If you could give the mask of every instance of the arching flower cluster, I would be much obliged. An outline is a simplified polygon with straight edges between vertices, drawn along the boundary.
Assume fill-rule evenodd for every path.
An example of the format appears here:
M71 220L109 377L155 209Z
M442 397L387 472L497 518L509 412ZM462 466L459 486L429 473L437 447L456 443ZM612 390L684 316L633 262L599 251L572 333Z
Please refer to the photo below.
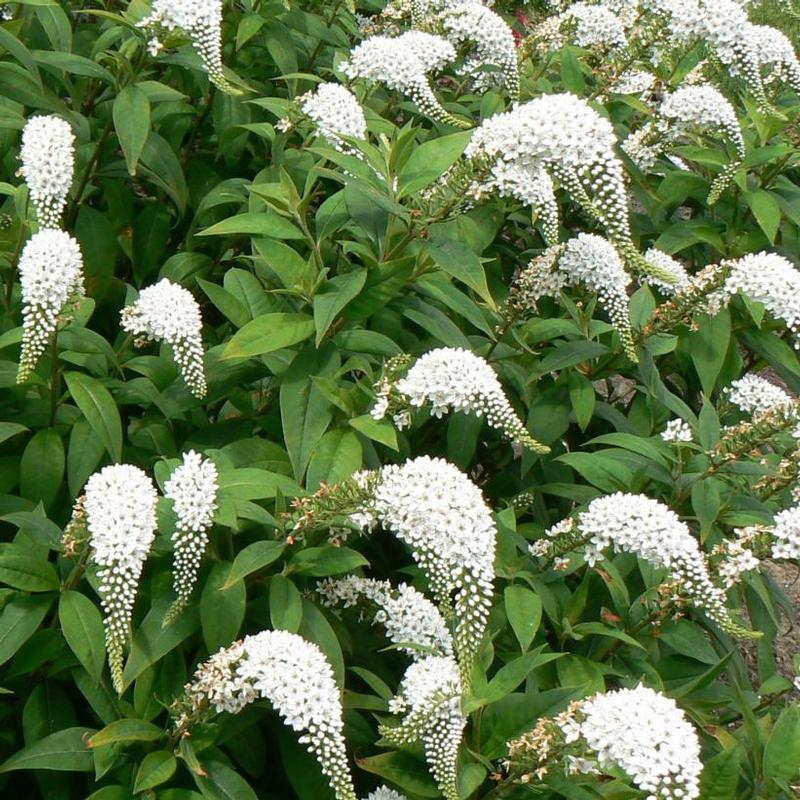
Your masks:
M578 713L579 721L567 724L567 739L579 737L594 755L599 769L605 771L619 767L626 772L639 789L660 800L693 800L699 796L699 780L702 769L699 740L696 731L672 699L643 686L598 694L583 702Z
M761 376L750 373L734 381L723 391L728 400L744 412L751 414L754 418L779 408L789 408L794 406L794 400L782 389Z
M697 132L703 135L716 133L733 145L736 152L736 158L727 164L713 182L707 200L711 205L718 200L721 194L730 182L745 156L744 140L734 109L724 96L715 88L707 84L682 86L666 97L659 108L655 119L630 136L622 146L641 169L650 169L658 156L665 152L688 132Z
M381 524L408 546L414 559L423 570L434 598L447 617L455 615L454 642L465 686L469 683L472 661L483 637L491 604L493 588L496 530L490 509L477 486L457 468L444 460L423 456L398 465L383 466L369 509Z
M30 199L40 228L58 228L73 178L75 157L74 148L75 138L69 123L56 115L41 115L30 118L23 129L20 157L22 164L20 171L29 189Z
M317 760L332 789L337 800L356 800L345 749L340 693L330 664L318 646L295 634L280 630L260 632L219 651L197 669L190 684L186 685L184 701L175 707L176 727L181 734L187 735L191 724L202 718L205 709L210 706L214 712L237 713L250 703L258 699L269 700L284 722L296 732L305 731L299 740Z
M75 299L84 292L83 260L80 248L76 240L67 233L57 229L45 228L34 234L24 247L19 262L23 320L23 335L17 382L22 383L30 376L55 333L60 317L71 299Z
M200 564L208 542L208 532L211 527L217 506L218 476L216 465L191 449L183 457L182 463L175 469L164 487L164 496L173 501L177 522L176 530L172 537L174 552L173 585L178 598L167 616L167 622L171 621L187 603L195 584Z
M464 153L467 158L484 157L493 163L490 181L486 187L510 194L518 188L520 175L527 173L534 180L541 182L540 174L542 169L558 180L572 198L603 225L609 238L628 261L640 271L648 272L648 266L631 241L626 192L622 166L614 152L616 141L611 124L597 113L586 101L568 93L541 96L487 119L476 129ZM509 165L516 168L514 185L503 183L503 169ZM517 198L525 201L525 193L520 193Z
M539 453L549 452L548 448L533 438L512 408L494 371L484 359L463 348L438 348L423 355L413 365L406 376L392 383L378 386L379 396L371 415L379 420L394 405L401 404L417 408L430 403L432 416L440 417L451 411L461 411L479 416L485 416L489 425L503 433L515 447L526 448ZM401 427L407 419L402 413L393 415Z
M619 17L603 4L577 2L568 7L558 18L560 31L567 30L571 32L571 38L578 46L586 48L601 48L607 51L612 51L624 47L627 43L625 28Z
M344 87L336 83L327 82L321 84L313 91L307 93L299 98L299 104L303 113L313 121L319 132L336 149L344 153L350 153L354 150L340 137L345 136L357 139L365 140L367 136L367 127L363 109L353 94Z
M148 46L152 55L157 55L164 46L158 37L162 31L172 32L178 30L187 33L197 51L212 82L223 91L234 94L239 93L224 76L222 58L222 17L223 4L222 0L153 0L152 13L138 23L139 27L149 29L153 34Z
M627 289L630 279L615 248L605 238L592 234L581 233L563 245L552 247L530 262L527 268L520 273L513 288L514 303L529 309L543 296L557 296L565 286L583 286L590 291L597 293L601 304L608 314L621 339L626 354L634 361L638 361L632 336Z
M467 720L461 706L462 689L458 665L453 658L439 656L430 656L411 664L407 670L396 695L390 702L390 708L395 714L402 715L400 725L395 727L381 726L380 732L388 740L397 745L407 745L421 740L431 772L446 800L458 800L457 765L459 746Z
M622 552L632 552L657 567L666 568L680 583L682 592L726 632L741 637L753 636L752 632L733 621L727 608L724 592L711 581L705 557L690 530L671 509L659 502L645 496L618 492L592 501L586 510L578 515L576 525L578 531L587 542L585 550L587 560L591 565L603 558L603 551L610 547Z
M776 28L765 25L750 25L747 32L758 55L762 80L765 85L786 84L795 92L800 93L800 65L794 48L788 37Z
M142 290L137 301L123 309L121 313L121 327L134 335L144 335L144 341L157 341L166 343L172 347L175 359L190 390L198 398L205 396L207 389L203 360L204 356L201 331L202 321L198 303L187 289L165 278L157 283Z
M765 530L759 527L734 528L734 537L725 539L713 548L713 555L720 559L715 566L717 574L721 580L723 586L728 589L739 583L745 573L758 569L761 562L753 550Z
M467 61L462 70L465 75L474 75L478 69L484 65L496 66L500 68L510 95L515 99L519 96L519 79L515 41L512 30L498 14L485 6L470 0L449 7L440 17L446 38L457 45L463 42L474 42L476 52Z
M355 606L365 601L377 606L378 610L373 617L373 623L383 625L390 640L402 650L415 659L427 653L448 656L454 655L452 637L445 621L436 606L421 593L408 584L400 584L395 590L389 582L355 576L349 576L339 579L327 579L317 586L324 603L329 606L341 605L346 608Z
M366 39L352 50L347 61L340 64L340 69L351 79L360 78L385 84L388 88L405 93L419 106L422 112L435 120L461 126L461 122L444 109L435 95L431 86L429 75L456 59L456 51L452 44L442 37L420 31L409 31L396 37L378 35Z
M111 674L115 689L121 694L123 687L123 647L128 638L133 608L142 569L155 535L157 494L154 485L142 470L130 465L111 465L92 475L86 485L81 509L85 512L94 561L98 566L98 591L105 616L105 636Z

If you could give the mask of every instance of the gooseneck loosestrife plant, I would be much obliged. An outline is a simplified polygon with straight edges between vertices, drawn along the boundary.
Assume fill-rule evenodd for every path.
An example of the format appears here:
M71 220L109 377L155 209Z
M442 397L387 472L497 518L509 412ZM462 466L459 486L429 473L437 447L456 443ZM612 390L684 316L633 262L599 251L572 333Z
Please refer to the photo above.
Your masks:
M0 185L0 529L0 795L63 800L268 800L487 800L625 798L656 800L789 800L800 792L800 660L792 633L800 558L800 210L798 12L795 0L547 0L532 4L470 0L323 0L298 4L226 0L137 0L99 3L8 2L0 6L0 125L4 147Z

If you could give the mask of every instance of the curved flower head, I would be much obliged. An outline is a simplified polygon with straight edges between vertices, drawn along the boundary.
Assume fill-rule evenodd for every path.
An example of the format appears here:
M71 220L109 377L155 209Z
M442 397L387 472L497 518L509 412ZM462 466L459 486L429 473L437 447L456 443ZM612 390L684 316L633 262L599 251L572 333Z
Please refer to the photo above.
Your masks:
M442 37L420 31L409 31L397 37L391 37L379 35L368 38L351 51L347 62L341 64L340 68L352 79L361 78L385 84L388 88L405 93L419 106L423 113L435 120L463 127L462 123L443 108L434 94L430 82L429 74L455 59L456 51L452 44Z
M367 127L363 109L353 94L339 83L321 83L313 92L308 92L299 99L301 110L315 123L321 136L328 140L333 147L342 152L348 152L352 150L341 137L345 136L364 140L367 136Z
M71 126L63 118L53 115L31 117L23 129L20 156L22 163L20 171L29 188L31 203L35 211L40 228L58 228L74 175L74 136Z
M627 43L625 28L619 17L604 5L582 2L576 2L560 15L561 22L574 31L572 38L577 45L584 48L595 47L613 50L624 47Z
M468 683L473 659L483 637L489 613L493 588L496 529L491 512L477 486L455 466L443 460L425 456L396 465L382 467L371 509L385 528L391 531L410 548L413 557L425 574L434 598L447 615L455 615L455 643L464 683Z
M577 516L577 530L588 543L586 549L587 559L592 563L603 558L603 551L611 547L620 552L631 552L659 568L666 568L681 584L683 590L696 606L701 609L726 632L739 637L754 637L753 632L745 629L733 621L727 608L725 593L711 582L705 557L687 525L667 506L646 496L618 492L592 501L586 510Z
M318 590L327 606L334 606L340 604L346 608L365 601L377 606L378 610L373 619L373 624L382 624L386 630L388 638L402 650L415 659L429 653L445 656L453 656L453 641L446 622L435 605L421 593L408 584L401 584L394 590L389 582L355 576L349 576L339 579L328 579L318 584Z
M56 330L60 316L69 300L83 293L83 259L79 245L73 237L63 231L46 228L35 233L25 246L20 257L19 266L23 313L23 338L17 382L23 383L35 368L39 359L46 349Z
M393 390L399 402L415 407L431 404L431 414L440 417L451 411L461 411L479 416L485 416L489 425L503 433L515 447L523 447L539 453L549 452L549 448L533 439L511 406L495 373L486 360L465 349L457 348L438 348L425 354L418 359L405 376L392 385L380 385L379 391L380 396L372 415L381 418L389 407L388 396Z
M474 42L476 49L476 55L468 61L466 72L486 64L498 66L501 70L505 83L512 98L517 98L519 94L519 77L515 42L512 30L498 14L485 6L471 0L451 6L442 13L441 19L447 38L457 44L464 42Z
M401 745L422 741L431 772L446 800L458 800L457 771L458 750L467 720L461 708L461 698L462 690L458 665L454 659L440 656L430 656L409 665L396 696L390 703L390 710L403 716L398 727L380 726L381 734L392 742Z
M784 321L797 339L800 332L800 273L789 260L776 254L763 252L744 256L729 265L730 271L722 289L723 296L732 296L739 292L760 303L775 317ZM800 347L796 340L795 347Z
M608 237L621 253L637 270L647 273L655 271L653 266L647 264L632 244L625 183L622 165L615 154L616 138L610 122L601 116L584 100L568 93L541 96L484 120L475 131L464 153L467 158L483 157L493 162L491 181L504 165L511 164L524 169L544 169L590 214L605 228Z
M723 391L728 400L741 410L756 417L780 407L792 406L794 402L790 396L784 390L762 377L751 373L744 376L734 381Z
M178 524L172 538L174 549L173 587L178 597L167 615L165 624L169 623L187 603L195 584L200 564L208 542L208 532L212 525L214 513L217 507L218 477L216 464L191 450L184 454L182 463L175 469L164 487L164 496L173 501Z
M163 342L171 346L177 363L187 385L196 397L203 397L207 390L203 361L204 355L201 332L202 322L199 305L190 292L178 284L165 278L157 283L142 290L137 301L121 311L121 328L135 335L142 335L148 340Z
M596 757L600 770L620 768L626 772L638 788L661 800L693 800L699 796L699 778L703 767L700 757L700 744L696 731L672 699L643 686L632 689L624 689L598 694L583 702L580 709L579 735Z
M626 354L634 361L638 360L632 336L627 288L630 281L619 255L611 243L598 235L582 233L566 243L549 248L540 256L532 260L516 279L513 291L515 306L529 311L542 296L557 296L565 286L583 286L591 292L596 292L601 303L619 334Z
M674 278L668 282L664 281L653 275L647 276L647 283L657 286L664 294L673 295L689 286L690 277L684 266L678 261L666 253L655 248L650 248L645 253L644 257L647 262L654 265L663 273L669 273Z
M105 615L106 643L112 679L115 688L121 695L123 688L122 669L124 644L127 640L139 579L155 534L157 493L152 481L141 469L130 465L110 465L91 476L85 487L83 505L94 561L99 567L97 575L99 582L98 590Z
M188 735L188 726L202 717L208 706L214 712L237 713L256 699L268 699L287 725L296 732L303 732L299 740L317 760L332 789L337 800L356 800L345 748L340 693L330 664L318 646L295 634L284 631L261 631L219 651L197 669L191 683L187 684L184 701L176 709L179 714L176 723L181 734Z
M758 55L762 78L765 84L785 83L796 93L800 93L800 66L794 47L788 37L779 30L773 27L765 25L750 25L748 33Z
M139 22L139 26L153 30L153 38L150 43L151 53L157 53L162 47L157 36L162 29L168 32L180 30L188 35L197 51L212 82L223 91L232 94L238 94L239 90L232 86L224 75L222 59L222 42L223 0L153 0L151 14Z

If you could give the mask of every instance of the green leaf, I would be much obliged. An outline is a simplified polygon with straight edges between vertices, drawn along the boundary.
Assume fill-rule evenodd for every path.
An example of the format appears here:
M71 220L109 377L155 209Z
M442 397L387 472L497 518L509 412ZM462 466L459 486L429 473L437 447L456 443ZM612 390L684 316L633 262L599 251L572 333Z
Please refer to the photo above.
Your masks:
M202 231L199 235L203 236L222 235L248 235L273 238L281 240L304 239L304 234L297 227L287 220L271 211L243 213L224 220Z
M270 620L273 628L297 633L303 616L303 602L299 591L290 580L283 575L277 574L270 577L269 588L269 606Z
M641 649L645 649L637 640L625 632L605 623L588 621L579 623L572 627L572 633L577 634L574 638L580 639L587 635L596 635L608 637L616 639L629 645Z
M50 607L52 601L50 597L42 596L16 596L9 602L5 606L0 614L0 664L7 662L32 635L38 628Z
M688 339L689 349L695 368L700 378L703 391L707 396L711 395L726 358L731 334L730 314L727 309L723 309L713 317L702 315L698 320L698 330L690 334Z
M300 342L312 335L315 329L314 321L308 315L295 313L278 313L264 314L243 326L228 342L223 352L223 359L246 358L273 352Z
M425 798L437 798L442 796L430 775L425 762L406 752L394 751L356 760L359 768L383 778L413 796Z
M775 723L764 750L763 772L766 777L773 780L791 783L796 783L800 772L800 708L795 703L788 706L783 710Z
M46 556L41 552L19 544L3 543L0 546L0 582L17 589L32 592L41 592L54 591L59 588L59 580L53 564L46 560Z
M105 452L105 447L102 441L93 431L86 419L80 419L73 425L70 435L67 453L67 471L69 492L71 496L76 497L88 479L98 466Z
M504 595L504 602L506 615L523 652L527 650L532 642L540 625L542 613L542 603L538 595L528 588L518 585L510 585L505 588Z
M368 559L356 551L345 547L335 547L331 545L307 548L296 553L289 563L289 571L314 577L324 577L349 572L359 567L369 565Z
M175 772L177 767L177 760L172 753L161 751L154 751L145 756L138 768L134 783L134 793L137 794L151 789L169 780Z
M326 432L316 447L309 462L306 484L310 491L315 489L322 483L334 484L349 477L362 466L362 447L359 439L354 431L337 428Z
M316 330L316 345L318 346L337 316L350 301L356 298L365 284L368 272L365 268L329 279L314 297L313 304L314 323Z
M65 468L65 456L62 438L52 429L47 428L37 431L24 450L20 464L20 491L22 496L37 503L41 501L45 508L49 508L60 490Z
M241 578L232 582L228 579L232 567L226 562L216 562L203 588L200 600L200 615L203 637L208 651L212 653L234 641L238 633L244 618L246 603L246 591L244 582Z
M54 733L28 746L13 755L0 766L0 773L27 769L65 771L77 771L90 772L94 770L93 756L86 743L88 736L94 733L94 729L83 727L72 727Z
M150 132L150 102L146 93L135 84L128 84L119 93L114 100L112 111L113 121L116 133L125 158L129 174L135 176L138 162Z
M221 497L228 497L241 501L268 499L274 498L279 493L285 496L293 496L305 494L303 490L292 478L282 474L252 467L246 467L232 470L224 469L219 472L218 482Z
M271 564L281 556L285 548L285 543L276 541L259 541L247 546L237 554L221 590L225 590L245 577Z
M63 634L72 651L93 679L99 683L105 661L104 628L101 614L95 605L84 595L75 591L64 591L59 598L59 618Z
M130 718L126 718L114 721L90 737L87 743L89 748L96 748L118 743L137 742L152 742L162 738L165 734L163 729L145 720Z
M471 131L464 131L432 139L414 148L410 156L400 171L398 178L399 189L397 196L401 198L416 192L440 178L451 165L461 156L471 137Z
M740 773L741 749L737 746L720 752L705 764L700 781L700 800L736 800Z
M4 442L9 439L18 434L27 431L28 428L20 424L8 422L0 422L0 443Z
M192 773L196 784L204 798L208 800L258 800L257 795L244 778L231 768L221 763L214 761L210 761L203 764L206 774L204 778Z
M99 438L114 461L119 462L122 457L122 427L118 408L108 389L97 380L85 374L76 372L66 372L64 377L71 395L84 417Z
M398 452L399 448L396 429L389 420L375 420L370 414L366 414L359 417L351 418L348 422L349 425L370 439L385 445Z
M744 192L743 195L758 224L771 244L773 244L780 226L781 216L781 208L775 196L764 189L759 189L754 191Z
M494 308L495 304L487 284L484 267L481 259L464 242L441 238L437 238L427 243L427 249L434 262L443 270L475 291L490 307Z
M577 423L583 432L593 417L596 397L594 388L588 378L578 372L571 372L568 377L570 399Z

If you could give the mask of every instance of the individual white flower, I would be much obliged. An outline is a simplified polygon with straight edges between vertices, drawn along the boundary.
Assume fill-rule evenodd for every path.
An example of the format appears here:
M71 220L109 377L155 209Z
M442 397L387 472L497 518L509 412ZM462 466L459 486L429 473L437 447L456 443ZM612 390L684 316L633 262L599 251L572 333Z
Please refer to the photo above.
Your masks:
M492 514L479 489L465 474L448 462L423 456L398 465L389 465L382 468L371 506L380 522L410 548L413 557L425 574L433 596L447 616L455 611L455 642L464 682L468 684L473 658L483 637L491 604L493 588L496 530Z
M640 271L648 272L649 268L632 244L623 167L615 154L616 138L610 122L601 116L584 100L568 93L541 96L484 120L474 133L464 153L467 158L484 158L492 161L492 177L500 165L513 164L519 168L531 170L544 169L588 212L604 226L609 238L626 258Z
M99 567L97 574L99 580L98 591L105 616L106 645L113 684L119 694L123 689L123 647L129 635L129 629L140 576L155 535L157 493L152 481L141 469L130 465L120 464L105 467L91 476L85 487L83 503L94 561Z
M700 744L696 731L672 699L643 686L632 688L596 694L581 704L580 736L595 754L600 768L606 770L619 767L630 776L634 784L649 796L661 800L693 800L699 796L699 780L703 767L700 757Z
M597 293L599 300L619 334L626 354L634 361L638 360L632 336L627 288L630 280L619 255L613 245L602 237L594 234L581 233L565 244L552 247L530 262L527 268L522 271L515 282L517 302L532 306L543 296L557 296L565 286L584 286L588 291Z
M204 356L201 331L202 323L199 305L189 291L165 278L155 284L141 290L137 301L121 310L121 328L135 335L143 335L147 340L163 342L171 346L176 361L187 385L196 397L204 397L207 387L203 362Z
M340 84L328 82L320 84L314 91L307 93L298 99L302 112L313 121L321 134L337 150L348 153L353 150L341 137L346 136L356 139L366 140L367 128L363 109L353 94Z
M403 717L398 727L381 726L380 731L385 738L398 745L411 744L421 739L430 770L446 800L458 800L457 771L458 750L467 720L461 708L462 690L458 664L451 657L430 656L411 664L407 670L395 698L390 702L390 709Z
M476 57L468 62L470 68L479 67L485 64L498 66L501 70L510 95L515 99L519 94L519 80L516 47L512 30L498 14L473 0L467 0L449 8L440 16L447 38L457 44L467 41L474 43L477 51Z
M248 704L258 699L269 700L284 722L296 732L305 731L299 740L318 761L337 800L356 800L345 749L340 693L330 664L318 646L293 633L280 630L260 632L221 650L198 668L186 690L187 700L195 711L208 704L217 712L237 713Z
M75 157L74 148L75 138L70 125L63 118L53 115L41 115L30 118L23 129L20 156L22 164L20 171L28 186L31 200L40 228L58 228L73 178Z
M485 416L489 425L498 430L510 439L513 445L541 453L548 452L549 448L536 441L529 433L511 406L495 372L486 360L463 348L437 348L421 356L410 369L405 377L397 381L394 388L404 401L414 407L431 404L431 415L440 418L451 411L461 411L481 417Z
M599 4L583 2L577 2L572 5L561 15L560 19L574 30L573 39L578 46L586 48L593 47L600 47L611 51L624 47L627 43L624 27L621 20L609 9Z
M157 33L161 29L171 32L180 29L188 35L197 51L212 82L225 92L236 94L238 92L224 76L222 58L222 38L223 0L153 0L151 14L138 23L139 27L151 29ZM158 41L158 35L153 35L150 41L149 50L152 54L161 50L153 43Z
M690 277L684 266L671 256L664 252L655 248L650 248L645 253L645 260L649 263L655 265L664 273L671 273L675 279L671 282L666 282L653 275L647 276L647 283L654 285L666 294L673 295L689 286Z
M686 442L691 442L693 438L692 429L686 421L679 418L675 418L667 422L665 429L660 435L664 441L673 443Z
M388 88L405 93L419 106L423 113L438 121L462 125L443 108L434 94L430 82L429 74L455 59L456 51L452 44L442 37L420 31L409 31L396 37L378 35L366 39L352 50L347 61L340 64L340 68L350 79L361 78L385 84Z
M632 552L659 568L665 568L679 581L686 595L726 632L743 637L753 635L732 620L728 611L724 592L711 581L705 556L687 525L667 506L646 496L619 492L592 500L586 511L578 514L577 529L588 541L589 547L602 558L603 551L610 547L621 552Z
M192 450L184 454L182 462L173 472L164 487L164 496L173 501L177 522L176 529L172 536L174 547L173 587L178 597L168 614L165 622L169 622L187 604L197 578L199 567L208 542L208 532L212 525L217 506L218 476L216 465L209 459L203 459L200 454Z
M320 583L318 589L326 605L333 606L341 603L345 608L356 605L362 598L378 606L378 611L373 618L373 622L384 626L388 638L402 650L413 658L432 652L438 655L453 656L452 637L445 621L436 606L421 593L408 584L401 584L394 590L389 582L355 576L348 576L340 579L329 579Z
M742 411L751 414L754 418L777 409L788 409L794 405L792 398L782 389L760 376L750 373L732 382L724 391L725 397Z
M759 567L760 561L751 548L754 539L762 532L759 528L740 528L734 530L735 539L727 539L715 547L715 552L722 556L716 568L724 587L728 589L740 582L742 575Z
M726 296L732 296L739 292L760 303L775 317L784 321L796 338L800 332L800 273L789 260L777 254L762 252L746 255L730 264L730 271L721 292ZM800 347L796 341L795 348Z
M800 560L800 506L796 506L778 513L775 518L775 526L772 532L774 542L772 548L772 557L776 559L786 559L796 561Z
M24 247L19 262L23 320L23 336L17 382L23 383L33 371L56 331L60 316L68 302L84 292L83 259L79 245L73 237L63 231L47 228L36 232Z

